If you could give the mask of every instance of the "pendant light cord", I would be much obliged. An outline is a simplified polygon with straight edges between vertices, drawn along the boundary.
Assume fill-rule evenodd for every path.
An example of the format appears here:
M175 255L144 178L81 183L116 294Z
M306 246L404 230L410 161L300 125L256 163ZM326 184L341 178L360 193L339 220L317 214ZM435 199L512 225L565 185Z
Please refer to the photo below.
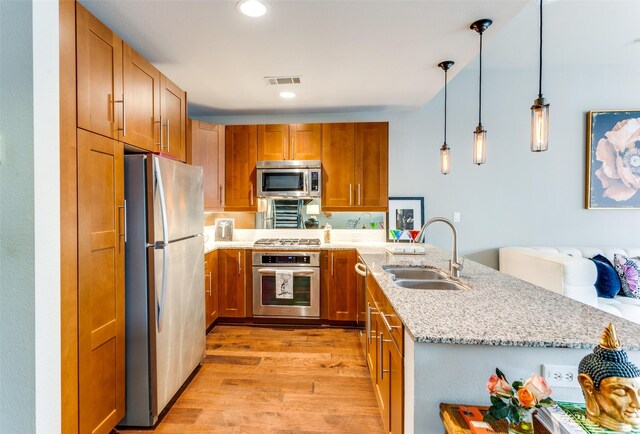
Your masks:
M542 99L542 74L543 52L543 14L542 10L543 4L543 0L540 0L540 20L539 43L539 92L538 97Z
M448 82L447 77L448 72L445 68L445 92L444 97L445 95L444 102L444 143L446 146L447 138L447 80Z
M480 32L480 44L479 65L480 69L479 72L479 120L478 124L481 125L482 102L482 58L483 36L483 32Z

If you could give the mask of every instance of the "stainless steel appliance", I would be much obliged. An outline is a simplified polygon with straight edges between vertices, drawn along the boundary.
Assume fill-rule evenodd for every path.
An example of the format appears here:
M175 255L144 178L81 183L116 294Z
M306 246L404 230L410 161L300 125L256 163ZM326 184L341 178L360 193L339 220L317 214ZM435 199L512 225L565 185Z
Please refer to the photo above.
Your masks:
M125 159L125 197L127 202L126 223L128 234L125 252L126 369L126 415L119 425L132 426L152 426L179 389L203 359L205 350L204 287L203 200L203 172L201 167L195 167L154 155L127 155Z
M320 239L314 239L292 238L271 238L269 239L260 239L254 242L254 247L267 246L300 246L319 247L321 243Z
M282 251L278 252L254 252L252 256L253 272L253 316L260 317L307 318L318 318L320 313L320 275L319 252L297 252ZM279 298L276 277L277 271L291 271L293 279L292 288L293 295L289 298Z
M263 198L313 198L321 196L322 173L321 162L317 160L288 160L284 161L257 161L257 196Z

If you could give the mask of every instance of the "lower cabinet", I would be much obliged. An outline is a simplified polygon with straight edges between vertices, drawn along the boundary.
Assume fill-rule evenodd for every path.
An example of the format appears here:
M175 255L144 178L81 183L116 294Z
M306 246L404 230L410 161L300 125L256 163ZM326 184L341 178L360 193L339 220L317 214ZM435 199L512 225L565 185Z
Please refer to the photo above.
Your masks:
M358 316L357 295L357 285L356 276L354 269L357 259L357 254L355 250L338 250L334 251L323 251L321 261L323 286L322 290L326 293L322 297L321 304L326 304L326 309L321 306L321 311L324 319L339 321L347 321L356 322Z
M247 315L247 263L245 250L239 249L223 249L217 251L218 257L218 296L219 318L244 318L251 315Z
M219 316L219 309L218 290L219 286L218 281L218 251L213 251L205 254L205 325L208 329Z
M394 434L403 432L404 398L404 364L403 353L404 345L403 326L386 298L372 276L368 274L366 279L367 299L367 319L366 328L367 340L366 357L385 430Z

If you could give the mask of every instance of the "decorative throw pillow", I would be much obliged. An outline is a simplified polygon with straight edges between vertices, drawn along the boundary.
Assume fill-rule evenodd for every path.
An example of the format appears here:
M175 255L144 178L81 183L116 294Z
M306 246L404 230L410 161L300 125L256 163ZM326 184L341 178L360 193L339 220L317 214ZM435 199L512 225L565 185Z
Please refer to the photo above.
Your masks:
M640 262L636 259L628 258L627 256L619 254L614 254L614 267L620 279L622 292L625 296L640 299Z
M613 298L621 291L621 283L620 278L614 267L608 259L601 255L597 255L592 258L590 258L595 264L597 271L597 278L595 284L596 291L599 297L608 298Z

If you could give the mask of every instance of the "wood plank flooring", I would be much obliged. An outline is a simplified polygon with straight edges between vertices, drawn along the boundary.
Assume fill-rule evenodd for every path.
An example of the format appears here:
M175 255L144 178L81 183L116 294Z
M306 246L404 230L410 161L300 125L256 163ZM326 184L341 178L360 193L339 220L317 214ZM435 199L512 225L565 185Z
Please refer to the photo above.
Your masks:
M282 328L231 326L215 326L207 337L207 347L204 365L154 431L119 431L125 433L252 433L296 434L301 433L339 433L370 434L383 433L382 423L357 330L329 328Z

